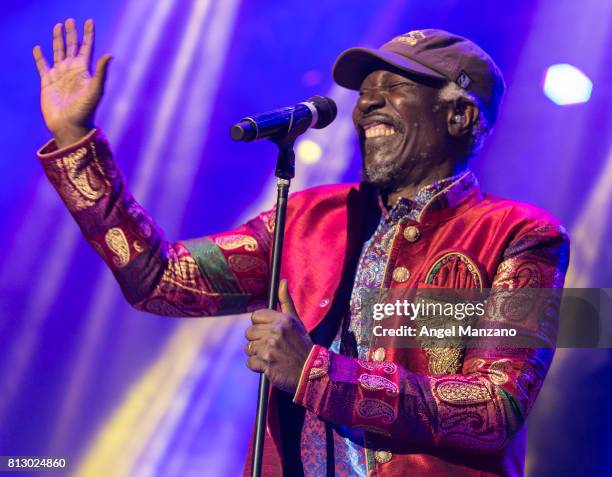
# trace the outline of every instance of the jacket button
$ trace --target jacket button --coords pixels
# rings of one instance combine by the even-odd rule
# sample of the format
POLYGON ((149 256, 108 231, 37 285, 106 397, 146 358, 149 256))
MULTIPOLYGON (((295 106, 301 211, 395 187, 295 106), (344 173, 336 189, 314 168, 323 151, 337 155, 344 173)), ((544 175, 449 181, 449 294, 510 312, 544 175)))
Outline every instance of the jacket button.
POLYGON ((379 362, 384 360, 386 356, 386 352, 384 348, 380 347, 375 350, 372 355, 372 359, 375 361, 379 362))
POLYGON ((413 226, 409 226, 404 229, 404 230, 403 234, 405 239, 409 242, 415 242, 419 239, 420 235, 420 232, 417 227, 413 226))
POLYGON ((401 266, 394 269, 392 276, 395 281, 401 283, 405 282, 409 279, 410 275, 410 274, 409 270, 405 267, 401 267, 401 266))
POLYGON ((330 302, 329 299, 325 298, 320 302, 319 306, 322 308, 326 307, 329 303, 330 302))
POLYGON ((375 459, 378 463, 383 464, 387 463, 391 460, 393 456, 391 452, 387 450, 377 450, 375 453, 375 459))

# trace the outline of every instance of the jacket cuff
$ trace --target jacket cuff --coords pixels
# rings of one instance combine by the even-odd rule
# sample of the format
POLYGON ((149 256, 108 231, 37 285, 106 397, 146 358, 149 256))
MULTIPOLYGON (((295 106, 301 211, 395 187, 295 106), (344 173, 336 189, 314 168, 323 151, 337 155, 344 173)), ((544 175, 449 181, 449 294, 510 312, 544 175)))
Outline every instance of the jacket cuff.
POLYGON ((359 368, 357 361, 349 357, 334 353, 319 345, 314 345, 303 368, 294 398, 294 403, 302 406, 321 417, 331 415, 339 417, 341 422, 347 418, 354 400, 355 389, 354 384, 358 380, 359 368))
POLYGON ((331 355, 332 353, 327 349, 319 345, 314 345, 311 350, 302 369, 297 389, 294 396, 293 402, 304 407, 316 413, 319 409, 320 402, 319 398, 324 391, 330 379, 329 374, 331 355))
POLYGON ((72 214, 94 206, 112 194, 113 188, 118 192, 122 183, 121 175, 114 162, 108 142, 99 129, 93 129, 90 133, 77 142, 59 150, 54 140, 50 141, 37 152, 44 170, 51 183, 57 191, 72 214))

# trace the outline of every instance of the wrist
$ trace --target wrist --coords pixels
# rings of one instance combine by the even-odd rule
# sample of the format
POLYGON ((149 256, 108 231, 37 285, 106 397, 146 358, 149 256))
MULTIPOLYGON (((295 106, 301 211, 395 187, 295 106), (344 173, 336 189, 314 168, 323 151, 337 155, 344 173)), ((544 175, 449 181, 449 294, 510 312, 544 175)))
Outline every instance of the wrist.
POLYGON ((78 142, 90 133, 93 128, 93 125, 89 126, 77 126, 63 129, 63 130, 55 132, 53 134, 58 149, 62 149, 78 142))

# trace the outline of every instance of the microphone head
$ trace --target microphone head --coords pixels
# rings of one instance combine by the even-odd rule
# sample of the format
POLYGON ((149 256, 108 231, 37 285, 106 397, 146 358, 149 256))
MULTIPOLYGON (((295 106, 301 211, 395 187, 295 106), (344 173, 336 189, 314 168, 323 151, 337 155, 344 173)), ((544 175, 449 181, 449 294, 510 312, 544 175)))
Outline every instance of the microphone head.
POLYGON ((313 96, 306 101, 313 103, 318 113, 318 119, 316 123, 313 127, 317 129, 321 129, 326 127, 333 122, 337 114, 337 107, 335 102, 331 98, 323 96, 313 96))

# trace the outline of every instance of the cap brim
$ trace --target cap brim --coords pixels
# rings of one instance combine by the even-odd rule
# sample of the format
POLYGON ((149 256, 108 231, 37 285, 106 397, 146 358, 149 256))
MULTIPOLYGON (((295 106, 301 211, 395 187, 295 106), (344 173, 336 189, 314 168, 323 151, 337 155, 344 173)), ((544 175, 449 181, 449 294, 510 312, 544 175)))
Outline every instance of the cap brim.
POLYGON ((399 54, 387 51, 377 50, 365 48, 351 48, 341 53, 337 59, 333 67, 332 74, 336 83, 349 89, 359 90, 362 82, 368 74, 379 69, 384 69, 390 66, 395 69, 401 72, 409 73, 419 76, 443 80, 449 80, 445 76, 417 62, 399 54))

